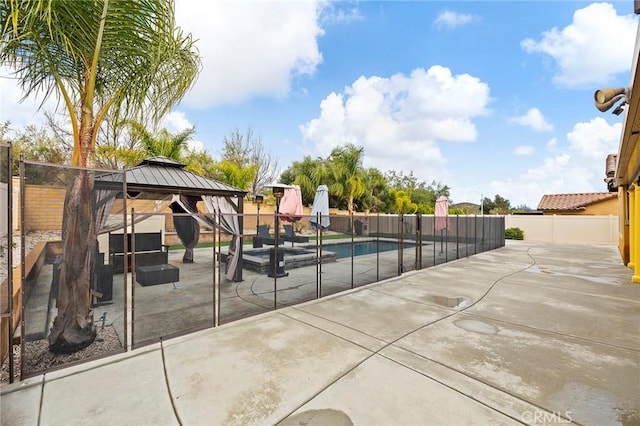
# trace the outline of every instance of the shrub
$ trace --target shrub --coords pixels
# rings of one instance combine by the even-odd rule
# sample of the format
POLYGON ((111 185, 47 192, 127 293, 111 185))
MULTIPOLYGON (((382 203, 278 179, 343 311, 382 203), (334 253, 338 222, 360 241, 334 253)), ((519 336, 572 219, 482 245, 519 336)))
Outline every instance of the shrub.
POLYGON ((523 240, 524 238, 524 234, 523 230, 517 227, 513 227, 511 228, 507 228, 505 231, 505 239, 519 240, 523 240))

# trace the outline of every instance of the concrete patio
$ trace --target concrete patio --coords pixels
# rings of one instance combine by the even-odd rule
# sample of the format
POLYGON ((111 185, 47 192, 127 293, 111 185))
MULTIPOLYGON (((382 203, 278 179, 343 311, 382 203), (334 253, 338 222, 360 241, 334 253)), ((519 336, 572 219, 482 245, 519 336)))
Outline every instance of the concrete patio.
POLYGON ((330 425, 537 424, 631 425, 640 423, 640 286, 630 283, 631 271, 622 265, 616 247, 508 242, 505 247, 298 305, 291 306, 74 367, 66 368, 0 388, 2 425, 203 425, 236 424, 330 425))

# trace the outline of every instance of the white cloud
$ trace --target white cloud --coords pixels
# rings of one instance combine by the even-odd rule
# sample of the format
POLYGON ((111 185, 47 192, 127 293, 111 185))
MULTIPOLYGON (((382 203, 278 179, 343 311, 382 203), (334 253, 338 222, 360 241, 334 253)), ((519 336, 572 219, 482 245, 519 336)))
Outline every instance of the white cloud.
POLYGON ((539 166, 528 169, 522 175, 503 180, 494 180, 490 185, 495 192, 508 199, 515 205, 524 203, 531 207, 536 207, 543 194, 558 193, 589 192, 601 192, 606 191, 603 181, 605 174, 605 167, 606 155, 612 152, 616 152, 622 127, 621 123, 609 124, 601 117, 597 117, 587 122, 576 123, 573 128, 566 136, 569 146, 563 150, 557 149, 557 142, 555 138, 548 142, 546 146, 554 148, 554 155, 546 158, 539 166))
MULTIPOLYGON (((316 68, 323 60, 316 40, 324 33, 318 22, 321 11, 327 3, 323 0, 289 2, 211 1, 176 1, 176 23, 186 32, 192 33, 202 58, 202 69, 195 86, 185 97, 184 103, 198 108, 226 103, 236 103, 258 96, 284 97, 288 95, 293 80, 296 76, 313 74, 316 68)), ((35 100, 33 96, 22 104, 17 103, 22 95, 15 81, 3 78, 9 74, 6 68, 0 66, 0 121, 10 118, 13 123, 21 125, 39 121, 34 113, 41 99, 35 100)), ((353 20, 357 12, 347 10, 337 16, 344 22, 350 15, 353 20)), ((56 99, 49 99, 44 110, 55 110, 56 99)))
POLYGON ((509 122, 529 127, 538 132, 545 132, 553 130, 553 125, 547 122, 542 113, 538 108, 530 108, 524 115, 516 117, 509 119, 509 122))
POLYGON ((554 152, 557 148, 557 138, 553 138, 549 140, 546 145, 548 150, 552 152, 554 152))
POLYGON ((0 65, 0 122, 10 121, 13 128, 17 128, 32 124, 43 126, 46 122, 44 111, 53 112, 57 110, 67 112, 62 103, 58 109, 58 102, 55 94, 49 97, 41 107, 41 112, 37 112, 44 97, 32 94, 29 98, 22 100, 23 96, 18 80, 8 77, 12 74, 10 69, 0 65))
POLYGON ((534 147, 523 145, 521 146, 517 146, 514 150, 514 154, 516 155, 523 156, 527 156, 532 155, 535 151, 534 147))
POLYGON ((185 113, 177 111, 171 111, 163 118, 162 122, 161 127, 165 127, 171 132, 180 132, 189 128, 193 127, 193 125, 186 117, 185 113))
POLYGON ((321 3, 321 11, 320 18, 322 23, 327 24, 348 24, 355 21, 359 21, 364 19, 360 12, 360 10, 356 7, 343 6, 343 4, 339 2, 330 2, 326 3, 321 3))
POLYGON ((596 161, 602 170, 602 174, 604 175, 606 156, 611 153, 616 153, 619 144, 622 126, 620 122, 611 125, 601 117, 597 117, 586 123, 577 123, 572 131, 566 136, 572 149, 584 158, 596 161))
POLYGON ((561 29, 554 28, 543 33, 539 41, 529 38, 521 42, 522 48, 529 53, 540 53, 551 56, 555 61, 558 68, 553 81, 561 86, 574 87, 584 87, 589 85, 607 83, 618 73, 626 72, 630 69, 636 34, 637 22, 633 15, 618 15, 612 4, 606 3, 594 3, 584 8, 577 10, 574 14, 572 23, 561 29))
MULTIPOLYGON (((184 112, 176 111, 170 111, 163 119, 159 127, 161 128, 165 128, 171 133, 181 132, 194 126, 187 118, 184 112)), ((196 139, 192 139, 186 142, 189 149, 200 152, 205 150, 205 144, 201 141, 196 139)), ((197 128, 196 133, 197 135, 197 128)))
POLYGON ((187 118, 184 112, 176 111, 172 111, 163 117, 160 127, 164 127, 171 132, 180 132, 195 126, 187 119, 187 118))
POLYGON ((466 25, 475 21, 480 20, 478 16, 470 14, 465 14, 454 12, 455 11, 444 10, 438 15, 434 21, 434 25, 441 27, 446 27, 452 29, 461 26, 466 25))
POLYGON ((410 75, 398 74, 388 77, 361 77, 341 93, 332 93, 320 103, 320 116, 299 127, 305 141, 314 155, 327 156, 334 147, 347 143, 352 143, 365 147, 365 165, 376 167, 383 171, 390 170, 416 171, 418 175, 425 176, 442 175, 445 171, 445 162, 437 143, 445 141, 474 142, 478 134, 471 118, 486 114, 489 100, 489 86, 477 78, 467 74, 453 75, 447 67, 434 66, 427 70, 417 68, 410 75))
POLYGON ((185 103, 198 107, 241 102, 257 96, 286 97, 290 91, 292 79, 298 75, 311 75, 323 60, 316 40, 324 33, 318 22, 323 1, 277 2, 230 1, 176 1, 176 21, 184 30, 193 34, 202 58, 203 67, 196 85, 185 98, 185 103))

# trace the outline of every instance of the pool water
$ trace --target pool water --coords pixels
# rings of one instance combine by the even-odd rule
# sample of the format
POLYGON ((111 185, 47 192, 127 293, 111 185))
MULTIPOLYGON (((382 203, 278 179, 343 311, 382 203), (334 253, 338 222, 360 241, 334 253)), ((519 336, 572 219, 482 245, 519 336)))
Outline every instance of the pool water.
MULTIPOLYGON (((353 256, 357 256, 398 250, 399 244, 397 241, 383 241, 370 240, 366 241, 358 241, 351 244, 351 242, 344 242, 323 244, 322 249, 322 263, 334 262, 338 259, 349 258, 352 256, 352 246, 353 248, 353 256)), ((317 264, 317 256, 315 243, 302 246, 294 247, 286 247, 280 246, 284 253, 284 258, 288 269, 303 267, 317 264)), ((267 273, 272 267, 270 264, 270 254, 274 247, 269 248, 249 249, 243 251, 243 267, 261 273, 267 273)), ((403 244, 405 249, 415 248, 415 242, 408 242, 403 244)), ((226 253, 223 253, 223 261, 226 261, 226 253)))
MULTIPOLYGON (((353 256, 357 256, 369 254, 373 254, 377 252, 382 252, 398 250, 399 245, 397 242, 385 241, 361 241, 353 243, 353 256)), ((322 251, 330 251, 335 253, 338 259, 352 256, 352 243, 337 243, 333 244, 322 244, 322 251)), ((415 247, 415 244, 411 243, 405 243, 403 248, 415 247)))

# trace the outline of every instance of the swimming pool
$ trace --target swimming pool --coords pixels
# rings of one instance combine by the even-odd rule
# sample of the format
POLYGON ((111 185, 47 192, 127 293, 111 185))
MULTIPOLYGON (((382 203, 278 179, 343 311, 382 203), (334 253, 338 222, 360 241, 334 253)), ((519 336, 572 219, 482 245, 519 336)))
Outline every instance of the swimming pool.
MULTIPOLYGON (((280 246, 284 252, 284 259, 286 264, 286 268, 290 269, 313 265, 317 264, 316 244, 309 244, 295 247, 286 247, 280 246)), ((243 267, 261 273, 266 273, 273 267, 270 263, 270 254, 271 248, 261 248, 257 249, 247 249, 243 251, 243 267)), ((398 250, 399 244, 397 241, 373 240, 357 241, 353 243, 353 256, 357 256, 398 250)), ((352 256, 352 243, 348 241, 336 243, 327 243, 322 245, 322 263, 334 262, 338 259, 348 258, 352 256)), ((404 243, 404 248, 415 248, 415 243, 404 243)), ((222 253, 223 261, 226 261, 226 253, 222 253)))
MULTIPOLYGON (((297 247, 293 248, 280 246, 284 253, 284 258, 287 270, 306 266, 317 265, 317 257, 315 245, 310 247, 297 247)), ((263 273, 273 270, 273 266, 270 262, 270 253, 273 248, 248 249, 243 251, 243 267, 256 272, 263 273)), ((322 263, 335 262, 337 258, 335 253, 326 251, 322 255, 322 263)), ((222 253, 223 260, 226 261, 227 253, 222 253)))
MULTIPOLYGON (((384 252, 398 250, 399 243, 394 241, 358 241, 353 243, 353 256, 357 256, 370 254, 374 254, 377 252, 384 252)), ((352 246, 351 242, 345 242, 343 243, 331 243, 322 245, 322 250, 336 253, 336 259, 352 257, 352 246)), ((410 248, 415 247, 415 243, 404 243, 403 248, 410 248)))

